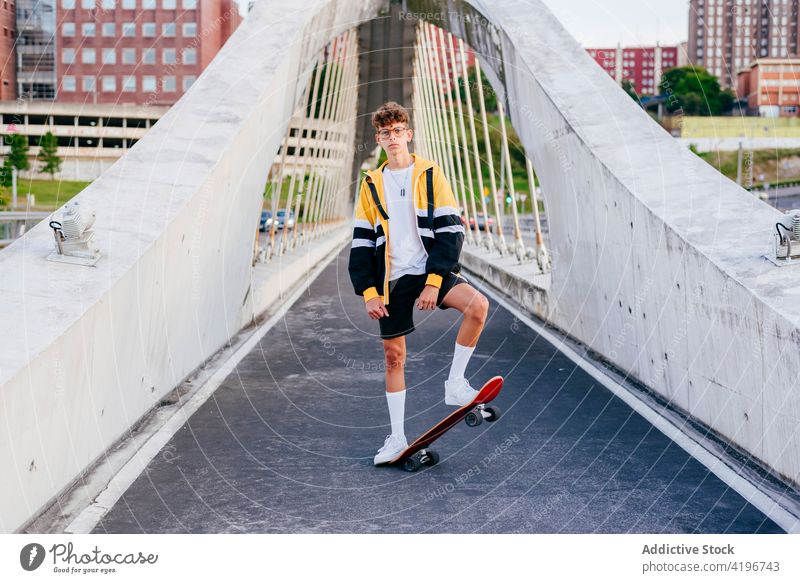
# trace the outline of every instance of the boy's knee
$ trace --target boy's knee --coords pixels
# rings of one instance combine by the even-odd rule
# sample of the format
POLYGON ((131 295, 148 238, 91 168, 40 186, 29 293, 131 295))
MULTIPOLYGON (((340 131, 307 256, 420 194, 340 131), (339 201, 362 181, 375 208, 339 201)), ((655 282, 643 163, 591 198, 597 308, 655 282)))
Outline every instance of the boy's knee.
POLYGON ((404 346, 392 343, 385 343, 384 347, 385 357, 385 361, 388 371, 404 365, 405 361, 406 353, 404 346))
POLYGON ((489 304, 488 300, 484 295, 480 294, 471 302, 467 316, 481 324, 485 323, 488 315, 489 304))

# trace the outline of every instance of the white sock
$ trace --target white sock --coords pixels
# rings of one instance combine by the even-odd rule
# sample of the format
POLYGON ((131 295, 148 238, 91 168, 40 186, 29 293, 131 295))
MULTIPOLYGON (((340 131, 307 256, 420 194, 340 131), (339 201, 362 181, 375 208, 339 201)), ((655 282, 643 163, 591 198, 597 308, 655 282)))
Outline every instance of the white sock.
POLYGON ((460 379, 465 377, 465 371, 470 358, 475 348, 461 345, 456 342, 453 359, 448 380, 460 379))
POLYGON ((392 434, 405 439, 404 426, 404 414, 406 389, 398 392, 386 392, 386 396, 388 405, 392 430, 392 434))

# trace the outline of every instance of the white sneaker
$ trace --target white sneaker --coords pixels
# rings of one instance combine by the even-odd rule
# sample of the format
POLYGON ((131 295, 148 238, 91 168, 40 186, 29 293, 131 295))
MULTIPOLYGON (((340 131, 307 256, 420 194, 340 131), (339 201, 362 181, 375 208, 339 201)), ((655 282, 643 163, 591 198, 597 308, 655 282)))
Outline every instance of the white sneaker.
POLYGON ((478 394, 480 392, 473 389, 465 378, 457 379, 447 380, 445 384, 445 403, 448 405, 459 406, 463 406, 472 402, 478 394))
POLYGON ((377 465, 390 461, 408 447, 408 444, 405 438, 393 435, 388 435, 384 444, 378 451, 377 455, 374 458, 374 464, 377 465))

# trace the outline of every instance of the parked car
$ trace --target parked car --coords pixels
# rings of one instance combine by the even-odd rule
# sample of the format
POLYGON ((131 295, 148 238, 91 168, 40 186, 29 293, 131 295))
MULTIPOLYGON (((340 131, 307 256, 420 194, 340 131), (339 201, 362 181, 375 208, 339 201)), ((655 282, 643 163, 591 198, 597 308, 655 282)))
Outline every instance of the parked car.
MULTIPOLYGON (((477 218, 478 222, 478 229, 482 231, 487 231, 483 213, 479 213, 477 218)), ((490 216, 488 216, 488 228, 493 230, 494 223, 494 219, 490 216)), ((470 224, 470 228, 474 230, 475 226, 475 217, 473 216, 469 218, 470 224)))
POLYGON ((262 210, 259 229, 262 232, 266 231, 270 227, 272 223, 272 215, 271 211, 267 210, 262 210))
POLYGON ((277 228, 279 229, 283 229, 285 225, 289 229, 293 228, 295 223, 294 218, 294 212, 290 210, 289 216, 287 221, 285 210, 280 210, 276 212, 277 228))

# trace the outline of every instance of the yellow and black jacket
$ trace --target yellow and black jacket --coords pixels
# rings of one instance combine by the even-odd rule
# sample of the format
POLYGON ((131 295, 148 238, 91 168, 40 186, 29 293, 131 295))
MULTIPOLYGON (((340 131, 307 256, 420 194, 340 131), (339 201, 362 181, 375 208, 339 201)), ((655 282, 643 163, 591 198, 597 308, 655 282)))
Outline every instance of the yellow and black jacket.
MULTIPOLYGON (((414 165, 412 173, 413 194, 417 218, 417 228, 428 257, 426 264, 427 279, 426 284, 441 287, 443 278, 452 272, 459 272, 461 268, 459 261, 465 233, 458 206, 449 183, 440 167, 434 162, 412 154, 414 165)), ((380 296, 385 304, 389 305, 388 278, 390 273, 389 246, 390 242, 389 219, 386 210, 382 172, 387 161, 378 168, 368 172, 362 183, 355 209, 355 218, 349 262, 349 274, 356 294, 363 296, 365 302, 380 296)))

